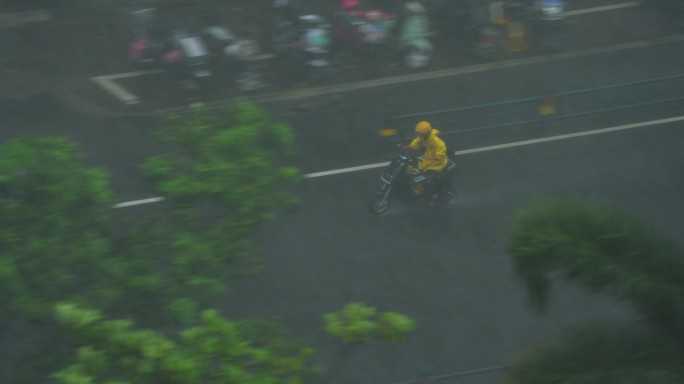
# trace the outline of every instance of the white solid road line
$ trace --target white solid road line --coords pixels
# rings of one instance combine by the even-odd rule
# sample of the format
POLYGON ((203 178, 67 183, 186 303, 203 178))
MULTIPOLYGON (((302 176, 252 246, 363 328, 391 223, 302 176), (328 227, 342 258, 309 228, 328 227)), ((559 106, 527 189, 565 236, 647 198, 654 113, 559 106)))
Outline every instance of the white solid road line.
MULTIPOLYGON (((486 152, 515 147, 568 139, 593 135, 607 133, 622 131, 630 129, 674 123, 675 122, 684 121, 684 115, 674 117, 661 119, 623 125, 568 134, 554 136, 543 138, 526 140, 459 151, 453 153, 458 156, 482 152, 486 152)), ((389 162, 378 163, 333 170, 304 174, 302 178, 315 178, 379 168, 387 166, 389 162)), ((119 208, 157 202, 164 200, 163 196, 115 204, 112 208, 119 208)))
POLYGON ((161 70, 151 70, 149 71, 139 71, 116 74, 93 77, 91 79, 93 82, 127 105, 139 104, 140 102, 138 97, 126 89, 122 86, 115 82, 115 80, 119 79, 145 75, 154 74, 162 72, 161 70))
POLYGON ((567 11, 565 15, 569 17, 571 16, 575 16, 592 13, 608 11, 616 10, 626 8, 638 6, 643 3, 639 1, 635 1, 633 2, 629 2, 609 5, 589 8, 576 10, 567 11))
POLYGON ((138 71, 123 73, 101 76, 91 78, 92 81, 116 97, 126 105, 138 104, 139 100, 137 96, 130 92, 122 86, 115 82, 115 80, 145 75, 156 74, 163 72, 162 70, 147 70, 145 71, 138 71))
POLYGON ((120 203, 113 205, 112 208, 120 208, 151 203, 159 202, 164 200, 164 197, 152 197, 154 198, 150 198, 120 203))
MULTIPOLYGON (((636 123, 575 133, 521 141, 464 150, 453 152, 457 156, 481 152, 491 151, 515 147, 573 138, 599 134, 619 131, 636 128, 665 124, 684 120, 684 115, 675 117, 636 123)), ((305 174, 302 178, 314 178, 371 169, 387 166, 389 162, 378 163, 327 171, 305 174)))

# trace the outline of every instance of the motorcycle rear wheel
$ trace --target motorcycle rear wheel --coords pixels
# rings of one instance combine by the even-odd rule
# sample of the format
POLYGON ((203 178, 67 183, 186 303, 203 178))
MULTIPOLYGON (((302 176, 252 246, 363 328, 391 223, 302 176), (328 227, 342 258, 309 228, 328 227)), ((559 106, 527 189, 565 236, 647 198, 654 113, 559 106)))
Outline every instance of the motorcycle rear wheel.
POLYGON ((377 215, 383 214, 389 209, 391 201, 390 195, 379 194, 371 199, 369 206, 371 212, 377 215))
POLYGON ((452 176, 451 180, 449 180, 447 185, 443 188, 443 190, 441 194, 441 199, 440 199, 442 203, 447 203, 451 201, 455 196, 456 188, 456 180, 452 176))

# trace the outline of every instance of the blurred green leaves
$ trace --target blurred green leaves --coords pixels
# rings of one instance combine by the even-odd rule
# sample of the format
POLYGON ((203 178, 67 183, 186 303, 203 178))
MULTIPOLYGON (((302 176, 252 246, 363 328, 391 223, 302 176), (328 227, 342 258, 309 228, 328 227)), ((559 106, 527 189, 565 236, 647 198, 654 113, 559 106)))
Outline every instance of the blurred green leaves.
POLYGON ((273 323, 254 321, 235 322, 226 320, 213 310, 202 311, 198 324, 170 337, 149 329, 136 330, 130 320, 107 320, 96 311, 84 309, 72 304, 62 304, 55 309, 59 322, 69 329, 75 340, 80 340, 75 363, 54 374, 58 383, 66 384, 79 383, 111 383, 115 382, 145 384, 167 383, 190 384, 233 383, 259 384, 266 383, 301 383, 315 372, 311 360, 314 351, 297 340, 287 338, 279 327, 273 323))
MULTIPOLYGON (((151 216, 126 215, 124 210, 113 212, 108 176, 104 170, 83 165, 83 155, 67 139, 26 137, 8 141, 0 149, 0 317, 41 321, 34 334, 43 337, 44 348, 28 359, 11 379, 24 383, 44 382, 46 373, 56 371, 52 378, 61 384, 230 383, 261 384, 299 384, 319 371, 311 362, 314 351, 303 343, 285 336, 278 324, 266 321, 227 321, 216 311, 207 309, 229 280, 259 258, 260 251, 251 240, 257 227, 297 205, 293 191, 301 177, 293 163, 296 153, 292 128, 274 121, 257 106, 245 102, 232 105, 218 114, 208 112, 201 104, 193 105, 188 114, 171 117, 156 134, 171 145, 172 151, 149 159, 141 168, 165 199, 151 216), (57 322, 49 322, 53 312, 57 322), (109 320, 110 315, 124 320, 109 320)), ((355 346, 369 341, 404 340, 414 327, 413 320, 394 312, 379 313, 357 302, 339 312, 324 315, 328 332, 355 346)))
POLYGON ((511 234, 509 249, 513 257, 515 271, 526 285, 532 301, 537 308, 544 309, 548 304, 552 279, 558 277, 575 281, 592 291, 606 293, 633 304, 653 327, 680 328, 684 325, 684 253, 674 242, 633 217, 612 207, 562 199, 555 199, 537 202, 517 214, 515 226, 511 234))
POLYGON ((661 335, 633 327, 611 324, 603 324, 584 327, 567 332, 554 341, 540 347, 533 352, 522 357, 511 365, 509 376, 509 383, 531 384, 540 383, 579 384, 599 384, 614 383, 627 384, 648 383, 671 384, 684 382, 684 364, 676 344, 661 335))
POLYGON ((592 327, 575 332, 533 352, 512 364, 510 382, 523 384, 562 383, 572 384, 599 383, 669 383, 682 382, 684 369, 684 251, 670 239, 634 217, 611 206, 564 199, 550 199, 535 202, 517 213, 509 241, 509 250, 512 255, 516 274, 526 286, 531 301, 535 308, 543 311, 549 306, 552 284, 557 278, 576 282, 593 292, 606 294, 633 305, 643 319, 644 329, 617 329, 592 327))
POLYGON ((0 146, 0 263, 0 306, 6 316, 23 316, 34 318, 48 314, 54 301, 68 297, 73 299, 107 303, 112 299, 96 289, 83 291, 83 286, 98 287, 103 280, 107 280, 118 263, 108 256, 111 241, 109 230, 111 195, 106 174, 103 170, 82 166, 83 155, 65 138, 21 137, 7 142, 0 146), (112 268, 101 268, 108 263, 112 268))
POLYGON ((360 343, 376 341, 402 341, 406 339, 415 326, 414 321, 404 315, 394 312, 386 312, 379 315, 374 308, 365 305, 361 303, 350 303, 344 307, 343 311, 324 314, 323 318, 325 325, 325 330, 330 334, 338 338, 347 343, 360 343))
POLYGON ((258 265, 260 251, 250 240, 253 233, 264 222, 272 219, 280 212, 291 210, 297 203, 291 189, 299 182, 299 170, 292 165, 296 151, 292 130, 289 126, 272 120, 265 111, 248 102, 239 102, 221 111, 209 113, 202 104, 194 104, 187 114, 171 116, 155 135, 159 138, 171 144, 174 152, 150 158, 143 166, 143 170, 160 194, 165 196, 169 215, 160 216, 151 226, 162 227, 163 231, 144 230, 170 259, 172 273, 187 285, 220 289, 228 274, 242 274, 245 270, 237 268, 235 261, 240 261, 240 268, 249 268, 258 265))
MULTIPOLYGON (((210 202, 213 208, 222 210, 220 218, 212 221, 234 221, 252 228, 273 217, 274 212, 292 206, 293 196, 287 191, 288 187, 296 184, 299 179, 299 171, 291 165, 296 153, 292 130, 289 126, 272 120, 265 112, 251 103, 240 102, 216 114, 210 114, 201 103, 193 105, 190 113, 182 116, 172 116, 157 134, 159 138, 173 144, 176 149, 175 153, 150 158, 143 166, 144 171, 154 182, 159 192, 169 198, 177 212, 197 220, 197 216, 188 216, 187 205, 210 202)), ((206 216, 200 221, 205 222, 206 216)))
MULTIPOLYGON (((109 320, 97 310, 87 309, 72 303, 61 303, 55 307, 55 315, 59 323, 66 328, 75 344, 76 354, 74 362, 53 375, 58 383, 65 384, 85 382, 90 383, 120 382, 142 384, 170 383, 189 384, 233 383, 262 384, 300 384, 309 382, 323 370, 313 364, 314 350, 301 341, 288 337, 277 323, 259 319, 239 321, 227 321, 215 310, 204 310, 193 317, 192 326, 178 332, 164 333, 149 329, 137 329, 132 320, 109 320)), ((401 314, 389 312, 378 315, 375 310, 360 303, 351 303, 340 312, 324 314, 327 331, 356 346, 366 342, 403 340, 414 327, 414 322, 401 314)), ((350 357, 343 350, 342 359, 350 357)))

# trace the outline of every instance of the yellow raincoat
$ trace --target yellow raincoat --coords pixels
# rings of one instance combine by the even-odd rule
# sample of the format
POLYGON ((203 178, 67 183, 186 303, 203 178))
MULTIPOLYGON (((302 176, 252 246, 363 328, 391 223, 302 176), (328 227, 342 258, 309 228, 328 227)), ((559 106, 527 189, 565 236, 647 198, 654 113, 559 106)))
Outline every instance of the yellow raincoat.
POLYGON ((433 128, 429 137, 425 140, 418 136, 409 145, 413 150, 424 149, 423 159, 419 163, 419 168, 424 171, 428 171, 433 170, 438 172, 442 171, 447 164, 448 160, 446 152, 446 144, 438 137, 439 131, 433 128), (436 160, 430 160, 424 158, 436 158, 436 160))

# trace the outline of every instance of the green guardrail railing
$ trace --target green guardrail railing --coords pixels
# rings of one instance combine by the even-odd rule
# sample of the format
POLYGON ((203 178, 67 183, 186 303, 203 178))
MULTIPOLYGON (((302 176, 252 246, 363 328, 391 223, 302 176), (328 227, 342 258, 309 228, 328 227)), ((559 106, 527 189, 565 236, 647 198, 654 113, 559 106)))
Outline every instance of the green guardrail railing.
POLYGON ((507 366, 502 365, 498 365, 479 369, 467 370, 438 375, 432 375, 425 373, 418 379, 394 383, 392 384, 430 384, 438 381, 442 381, 459 378, 466 377, 474 376, 478 375, 506 370, 507 366))
POLYGON ((492 118, 510 116, 517 114, 532 114, 539 116, 537 109, 547 97, 552 96, 558 108, 568 109, 590 103, 598 104, 608 101, 612 103, 615 99, 615 95, 585 98, 578 100, 569 100, 573 96, 581 96, 604 91, 612 91, 631 87, 675 80, 684 79, 684 73, 673 75, 582 89, 554 93, 550 95, 498 101, 459 107, 399 115, 385 117, 386 127, 395 132, 391 141, 402 141, 413 136, 413 129, 412 124, 415 119, 430 119, 435 125, 440 127, 441 136, 504 128, 550 121, 567 119, 591 115, 673 102, 684 100, 684 81, 679 85, 673 85, 669 83, 664 87, 641 90, 625 95, 632 99, 642 97, 643 101, 570 112, 517 120, 502 123, 474 126, 453 130, 443 128, 452 123, 464 124, 463 114, 467 112, 490 109, 484 118, 492 118), (659 92, 673 92, 680 91, 681 95, 670 95, 666 97, 653 97, 659 92), (519 105, 516 109, 502 111, 490 110, 494 108, 519 105), (448 115, 456 116, 450 119, 448 115))

